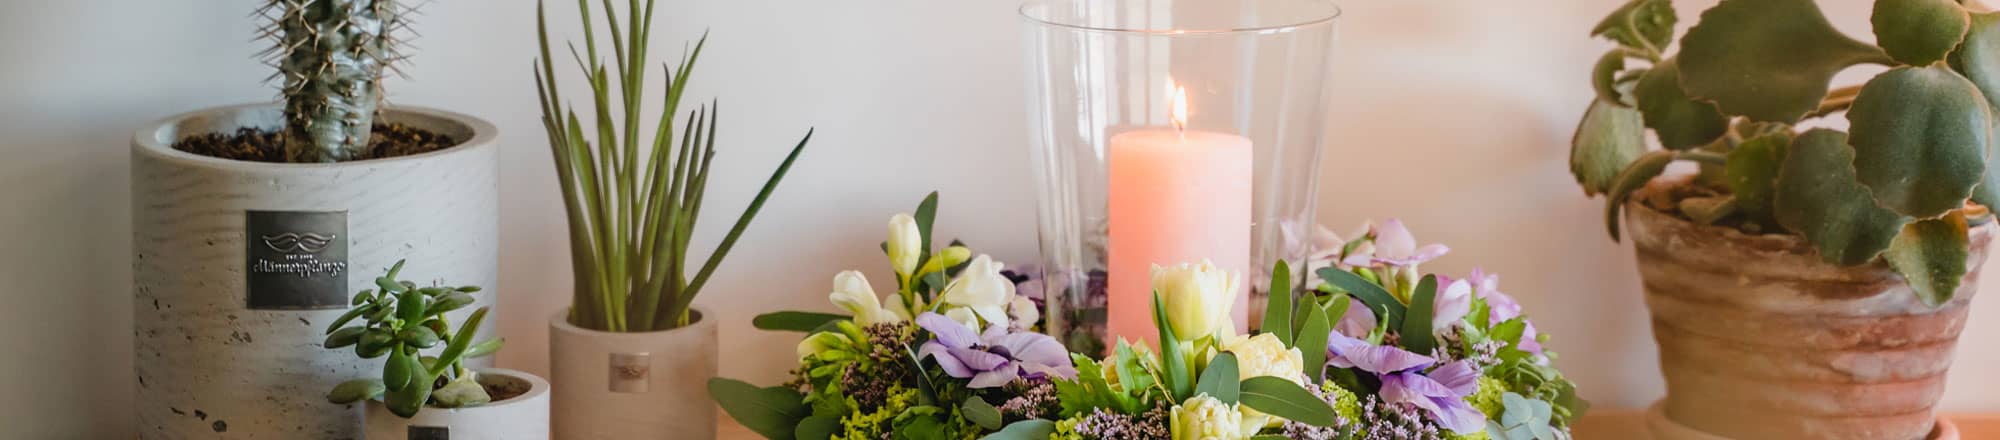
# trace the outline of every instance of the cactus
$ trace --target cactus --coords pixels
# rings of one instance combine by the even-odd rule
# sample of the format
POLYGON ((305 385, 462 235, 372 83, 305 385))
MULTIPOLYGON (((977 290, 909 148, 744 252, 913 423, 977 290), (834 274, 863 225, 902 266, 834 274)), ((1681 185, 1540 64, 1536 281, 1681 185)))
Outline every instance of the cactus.
POLYGON ((275 43, 262 54, 278 71, 271 77, 279 82, 285 102, 282 142, 287 162, 336 162, 366 157, 374 118, 383 97, 381 83, 385 70, 396 70, 395 64, 404 57, 397 50, 400 39, 395 35, 407 29, 403 17, 414 12, 392 0, 269 0, 257 13, 270 22, 259 33, 275 43))
POLYGON ((328 393, 328 400, 339 405, 380 397, 392 413, 406 418, 414 416, 425 405, 444 408, 468 407, 487 403, 491 398, 476 381, 476 375, 462 365, 462 360, 492 355, 504 342, 503 338, 474 343, 475 333, 489 309, 479 308, 454 333, 444 314, 471 304, 478 287, 418 287, 412 282, 395 280, 405 263, 399 260, 386 275, 374 280, 379 288, 361 291, 352 300, 352 308, 328 326, 324 347, 328 349, 352 348, 356 355, 368 359, 388 356, 380 376, 350 380, 338 385, 328 393), (425 349, 442 349, 433 355, 424 355, 425 349), (363 320, 359 325, 346 326, 357 319, 363 320))

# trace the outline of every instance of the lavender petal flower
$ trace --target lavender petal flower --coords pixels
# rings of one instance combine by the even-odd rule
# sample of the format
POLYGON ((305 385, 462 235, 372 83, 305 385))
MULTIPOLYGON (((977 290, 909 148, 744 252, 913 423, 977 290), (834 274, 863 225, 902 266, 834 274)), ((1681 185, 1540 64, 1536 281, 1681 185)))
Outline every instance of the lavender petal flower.
POLYGON ((989 388, 1002 386, 1021 378, 1037 379, 1051 377, 1073 378, 1077 373, 1064 348, 1050 336, 1028 332, 1011 332, 1003 325, 993 325, 983 334, 975 334, 972 328, 934 312, 926 312, 914 320, 936 337, 924 343, 918 353, 919 359, 935 359, 942 370, 952 377, 970 379, 968 386, 974 388, 989 388))
POLYGON ((1427 367, 1436 362, 1433 358, 1393 347, 1373 345, 1366 341, 1346 336, 1336 332, 1331 332, 1327 346, 1329 362, 1336 367, 1345 368, 1358 368, 1375 374, 1390 374, 1427 367))

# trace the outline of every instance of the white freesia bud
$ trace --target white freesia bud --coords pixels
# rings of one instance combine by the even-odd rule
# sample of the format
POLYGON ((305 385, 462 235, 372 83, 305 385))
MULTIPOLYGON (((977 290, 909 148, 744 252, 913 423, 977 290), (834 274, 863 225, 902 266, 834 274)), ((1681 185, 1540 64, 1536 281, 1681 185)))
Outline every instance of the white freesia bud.
POLYGON ((1222 269, 1205 260, 1199 264, 1183 264, 1171 267, 1154 266, 1152 272, 1153 287, 1160 295, 1164 303, 1168 322, 1176 337, 1185 340, 1194 340, 1213 335, 1218 327, 1228 322, 1240 281, 1240 274, 1222 269))
POLYGON ((1215 398, 1203 393, 1192 398, 1180 405, 1173 407, 1170 414, 1170 430, 1172 440, 1240 440, 1248 438, 1259 426, 1246 426, 1236 404, 1226 404, 1215 398))
POLYGON ((830 302, 850 312, 857 324, 864 326, 880 323, 901 321, 902 319, 890 310, 883 307, 864 275, 857 271, 845 271, 835 275, 833 291, 829 295, 830 302))
POLYGON ((1015 297, 1015 285, 1001 273, 1004 264, 994 261, 987 255, 979 255, 959 274, 958 278, 947 286, 941 296, 941 300, 947 305, 967 308, 990 324, 1008 324, 1007 308, 1015 297))
POLYGON ((906 277, 911 276, 916 269, 923 250, 921 233, 914 218, 908 214, 897 214, 890 219, 889 226, 889 234, 886 246, 886 251, 894 269, 900 275, 906 277))

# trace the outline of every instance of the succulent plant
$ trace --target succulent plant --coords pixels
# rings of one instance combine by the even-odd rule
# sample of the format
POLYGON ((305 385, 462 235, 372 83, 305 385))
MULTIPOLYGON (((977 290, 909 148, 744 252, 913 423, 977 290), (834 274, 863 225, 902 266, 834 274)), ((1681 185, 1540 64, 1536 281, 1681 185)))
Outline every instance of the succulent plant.
POLYGON ((581 54, 573 43, 569 53, 589 82, 591 121, 587 124, 559 93, 543 7, 537 14, 540 55, 535 73, 541 108, 568 219, 575 286, 568 319, 577 326, 606 332, 639 332, 672 329, 690 324, 690 306, 811 139, 811 129, 790 151, 723 238, 694 271, 690 265, 698 260, 688 252, 695 226, 703 212, 716 146, 718 110, 714 101, 688 113, 677 141, 674 119, 706 37, 675 65, 663 65, 666 87, 657 124, 642 120, 654 1, 629 0, 623 28, 611 1, 604 1, 603 16, 615 71, 600 56, 589 1, 578 1, 584 36, 581 54), (642 139, 642 127, 652 125, 652 139, 642 139))
POLYGON ((444 314, 474 303, 472 293, 481 290, 475 286, 453 287, 419 287, 413 282, 395 280, 405 262, 400 260, 383 276, 374 280, 379 289, 362 290, 353 297, 351 308, 328 326, 324 347, 328 349, 352 348, 355 354, 367 360, 387 356, 381 376, 350 380, 336 386, 327 396, 332 403, 343 404, 381 397, 390 411, 402 417, 412 417, 427 404, 445 409, 486 404, 491 398, 476 380, 476 374, 462 365, 463 360, 491 355, 501 349, 504 339, 474 342, 475 333, 489 309, 478 308, 455 332, 444 314), (441 349, 433 355, 423 354, 431 349, 441 349), (346 326, 359 319, 359 325, 346 326))
POLYGON ((279 71, 271 76, 280 83, 284 101, 284 127, 281 138, 288 162, 336 162, 362 157, 368 148, 374 118, 383 97, 382 82, 385 70, 391 70, 405 56, 398 51, 411 9, 393 0, 267 0, 256 14, 270 21, 259 32, 274 44, 260 54, 279 71))
POLYGON ((1669 0, 1632 0, 1613 12, 1591 31, 1617 44, 1593 66, 1592 82, 1596 95, 1580 123, 1572 145, 1571 170, 1587 194, 1607 196, 1606 221, 1614 240, 1619 238, 1618 216, 1631 195, 1677 161, 1694 161, 1702 171, 1693 183, 1718 195, 1678 200, 1678 211, 1697 222, 1731 224, 1752 232, 1790 232, 1810 242, 1827 263, 1849 266, 1883 260, 1906 279, 1922 301, 1934 306, 1949 302, 1967 270, 1969 217, 1981 216, 2000 199, 1988 160, 1995 152, 1994 105, 2000 104, 2000 13, 1972 11, 1950 0, 1876 0, 1871 19, 1876 44, 1864 43, 1836 31, 1812 0, 1724 0, 1704 13, 1680 40, 1679 54, 1669 54, 1677 16, 1669 0), (1889 67, 1860 85, 1833 88, 1835 74, 1862 63, 1889 67), (1845 116, 1845 130, 1824 127, 1837 115, 1845 116), (1650 130, 1661 148, 1648 151, 1646 133, 1650 130))

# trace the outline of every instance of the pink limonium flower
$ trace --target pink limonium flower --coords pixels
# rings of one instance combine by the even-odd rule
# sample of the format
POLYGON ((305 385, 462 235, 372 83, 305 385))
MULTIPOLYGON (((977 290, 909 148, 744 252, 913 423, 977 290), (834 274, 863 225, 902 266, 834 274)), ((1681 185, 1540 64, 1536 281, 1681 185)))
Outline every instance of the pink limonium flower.
POLYGON ((1064 346, 1051 337, 1043 334, 1021 331, 1010 332, 1004 325, 992 325, 982 334, 955 320, 933 312, 926 312, 914 319, 919 326, 936 336, 922 345, 918 353, 919 359, 934 358, 945 373, 956 378, 969 379, 968 388, 989 388, 1003 386, 1019 378, 1035 379, 1053 377, 1073 379, 1077 373, 1064 346))
POLYGON ((1424 371, 1436 363, 1436 359, 1394 347, 1377 345, 1334 332, 1329 335, 1328 362, 1335 367, 1357 369, 1376 375, 1381 383, 1380 394, 1386 402, 1409 404, 1425 410, 1431 420, 1452 431, 1462 433, 1477 432, 1484 425, 1485 415, 1465 401, 1465 397, 1477 392, 1479 372, 1469 361, 1455 361, 1424 371))

